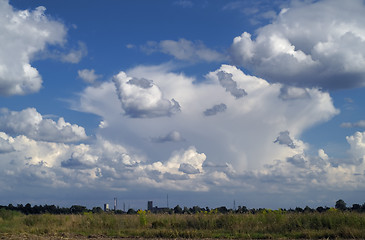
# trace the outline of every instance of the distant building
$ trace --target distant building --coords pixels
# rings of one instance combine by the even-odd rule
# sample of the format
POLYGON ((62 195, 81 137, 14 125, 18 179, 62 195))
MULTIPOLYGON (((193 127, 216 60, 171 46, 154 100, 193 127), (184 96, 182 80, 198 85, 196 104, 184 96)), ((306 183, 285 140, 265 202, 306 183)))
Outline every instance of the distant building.
POLYGON ((148 201, 147 208, 148 211, 152 211, 153 207, 153 201, 148 201))
POLYGON ((148 201, 147 206, 147 210, 153 213, 165 213, 169 212, 170 209, 166 207, 162 208, 156 207, 158 206, 153 207, 153 201, 148 201))
POLYGON ((104 204, 104 211, 109 211, 109 204, 104 204))

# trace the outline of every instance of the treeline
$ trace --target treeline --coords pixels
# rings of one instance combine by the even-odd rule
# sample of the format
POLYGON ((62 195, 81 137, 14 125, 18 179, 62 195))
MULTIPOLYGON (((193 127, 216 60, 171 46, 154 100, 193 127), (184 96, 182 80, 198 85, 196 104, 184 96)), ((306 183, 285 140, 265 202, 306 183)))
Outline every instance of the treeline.
MULTIPOLYGON (((270 209, 264 208, 260 208, 256 209, 256 208, 249 209, 245 206, 240 206, 236 209, 228 209, 224 206, 218 208, 212 209, 208 207, 204 208, 200 208, 199 206, 195 206, 191 208, 186 207, 182 208, 178 205, 174 208, 168 210, 164 212, 179 214, 192 214, 204 212, 207 213, 224 213, 222 214, 231 213, 250 213, 252 214, 273 211, 270 209)), ((347 207, 347 204, 341 199, 336 202, 334 209, 326 206, 324 207, 321 206, 316 208, 311 208, 307 205, 305 208, 297 207, 295 209, 289 208, 291 209, 279 209, 278 211, 284 212, 303 213, 318 212, 320 213, 328 211, 334 211, 338 210, 343 211, 351 211, 355 212, 364 213, 365 211, 365 203, 361 204, 353 204, 352 207, 347 207)))
MULTIPOLYGON (((47 213, 52 214, 78 214, 86 212, 87 212, 91 211, 84 206, 76 205, 74 205, 69 208, 65 207, 61 207, 53 205, 37 205, 31 206, 31 204, 27 203, 26 205, 20 204, 16 206, 10 204, 7 206, 0 206, 0 210, 3 209, 13 211, 17 211, 27 215, 32 214, 43 214, 47 213)), ((99 211, 102 211, 101 207, 99 211)))
MULTIPOLYGON (((91 209, 87 209, 87 207, 79 205, 73 205, 69 208, 52 205, 36 205, 32 206, 28 203, 24 205, 20 204, 15 206, 11 204, 7 206, 0 206, 0 210, 6 210, 17 211, 27 215, 32 214, 81 214, 86 212, 99 213, 104 212, 102 208, 98 207, 94 207, 91 209)), ((187 207, 181 207, 178 205, 173 208, 154 208, 151 213, 183 214, 210 213, 222 213, 220 214, 234 213, 238 214, 249 213, 253 214, 272 211, 271 209, 261 208, 256 209, 254 208, 250 209, 245 206, 240 206, 236 209, 228 209, 227 207, 223 206, 216 208, 203 207, 195 206, 189 208, 187 207)), ((334 209, 326 206, 324 207, 311 208, 307 205, 305 208, 297 207, 294 209, 280 209, 275 211, 298 213, 312 213, 316 212, 320 213, 330 211, 349 211, 363 213, 365 212, 365 203, 361 205, 359 204, 354 204, 350 207, 341 199, 336 202, 334 209)), ((126 212, 119 210, 109 210, 108 213, 121 214, 137 214, 137 211, 131 208, 126 212)))

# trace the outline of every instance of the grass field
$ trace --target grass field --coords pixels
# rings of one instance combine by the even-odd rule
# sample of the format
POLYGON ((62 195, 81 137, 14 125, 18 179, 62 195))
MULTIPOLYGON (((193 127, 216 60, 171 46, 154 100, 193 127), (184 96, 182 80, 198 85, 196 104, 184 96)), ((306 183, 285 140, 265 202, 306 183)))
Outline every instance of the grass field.
POLYGON ((330 211, 322 213, 289 213, 281 211, 264 211, 254 214, 249 213, 241 214, 200 213, 196 214, 152 214, 141 211, 134 215, 106 213, 95 214, 91 213, 86 213, 78 215, 53 215, 49 214, 33 215, 25 215, 18 212, 0 209, 0 234, 3 236, 7 234, 14 235, 29 234, 39 236, 61 236, 65 234, 89 236, 130 237, 155 238, 228 238, 255 239, 365 239, 365 213, 330 211))

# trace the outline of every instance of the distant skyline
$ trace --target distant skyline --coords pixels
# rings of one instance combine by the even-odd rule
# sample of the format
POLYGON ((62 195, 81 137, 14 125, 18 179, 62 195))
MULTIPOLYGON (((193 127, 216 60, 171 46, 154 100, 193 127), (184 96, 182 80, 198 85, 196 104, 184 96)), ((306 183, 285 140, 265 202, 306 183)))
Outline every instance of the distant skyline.
POLYGON ((246 0, 241 1, 139 0, 112 1, 82 0, 51 1, 47 0, 0 0, 0 197, 0 205, 15 204, 53 204, 61 206, 84 205, 88 207, 112 205, 114 197, 131 208, 145 208, 148 200, 160 207, 165 206, 168 193, 170 206, 233 207, 233 203, 250 208, 283 208, 333 206, 339 198, 349 204, 365 202, 365 91, 365 2, 361 0, 288 1, 246 0))

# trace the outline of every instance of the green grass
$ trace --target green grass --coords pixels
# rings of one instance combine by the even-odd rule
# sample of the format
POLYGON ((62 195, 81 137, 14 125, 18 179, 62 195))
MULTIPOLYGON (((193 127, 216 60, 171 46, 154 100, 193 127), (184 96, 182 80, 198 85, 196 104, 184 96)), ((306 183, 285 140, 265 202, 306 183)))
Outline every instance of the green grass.
POLYGON ((103 213, 99 214, 87 213, 80 215, 53 215, 49 214, 37 215, 24 215, 17 212, 5 210, 0 210, 0 234, 22 234, 45 235, 56 235, 69 234, 89 236, 101 235, 105 236, 122 237, 167 238, 221 238, 260 239, 346 239, 365 239, 365 214, 361 213, 336 211, 332 212, 328 211, 324 213, 287 213, 280 211, 265 211, 255 214, 212 214, 202 213, 189 215, 140 213, 135 215, 117 215, 110 213, 103 213))

